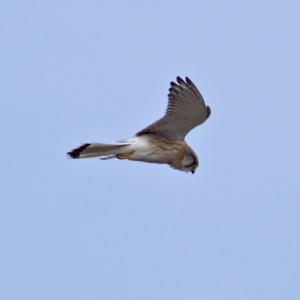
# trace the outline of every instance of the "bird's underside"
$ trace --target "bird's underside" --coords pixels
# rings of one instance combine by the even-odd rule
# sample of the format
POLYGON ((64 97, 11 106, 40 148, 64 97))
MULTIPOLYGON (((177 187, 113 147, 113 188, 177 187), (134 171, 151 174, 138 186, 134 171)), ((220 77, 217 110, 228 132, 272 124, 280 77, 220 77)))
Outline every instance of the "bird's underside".
POLYGON ((211 111, 209 107, 205 105, 203 98, 196 87, 188 77, 185 82, 179 77, 177 77, 177 84, 171 81, 171 87, 169 90, 167 111, 162 118, 140 131, 134 137, 113 144, 93 143, 86 143, 79 146, 67 153, 68 158, 84 158, 99 157, 102 159, 119 158, 153 163, 168 164, 178 170, 195 172, 198 165, 198 157, 184 139, 188 132, 197 126, 205 122, 210 115, 211 111))

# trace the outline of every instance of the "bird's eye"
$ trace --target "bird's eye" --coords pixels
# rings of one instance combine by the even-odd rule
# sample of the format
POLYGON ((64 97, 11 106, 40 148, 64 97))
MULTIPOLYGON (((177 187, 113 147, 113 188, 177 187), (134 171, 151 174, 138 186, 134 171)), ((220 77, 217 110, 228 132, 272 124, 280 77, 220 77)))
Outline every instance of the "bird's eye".
POLYGON ((185 168, 197 167, 198 165, 197 161, 195 157, 191 157, 189 158, 189 162, 186 166, 185 164, 185 168))

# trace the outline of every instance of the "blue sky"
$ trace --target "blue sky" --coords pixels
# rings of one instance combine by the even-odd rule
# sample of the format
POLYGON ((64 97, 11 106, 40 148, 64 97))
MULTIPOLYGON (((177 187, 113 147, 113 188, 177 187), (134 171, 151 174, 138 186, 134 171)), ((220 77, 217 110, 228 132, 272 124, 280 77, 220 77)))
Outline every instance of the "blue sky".
POLYGON ((300 292, 300 173, 299 169, 300 135, 299 131, 300 91, 300 5, 298 1, 175 1, 152 2, 143 1, 2 1, 0 15, 1 52, 0 113, 2 152, 0 201, 0 258, 0 299, 131 299, 208 299, 298 299, 300 292), (199 156, 200 166, 194 175, 173 170, 168 166, 116 160, 102 161, 97 159, 67 160, 65 153, 82 142, 112 142, 129 137, 162 116, 166 108, 169 83, 178 76, 190 76, 213 111, 209 120, 189 133, 187 141, 199 156))

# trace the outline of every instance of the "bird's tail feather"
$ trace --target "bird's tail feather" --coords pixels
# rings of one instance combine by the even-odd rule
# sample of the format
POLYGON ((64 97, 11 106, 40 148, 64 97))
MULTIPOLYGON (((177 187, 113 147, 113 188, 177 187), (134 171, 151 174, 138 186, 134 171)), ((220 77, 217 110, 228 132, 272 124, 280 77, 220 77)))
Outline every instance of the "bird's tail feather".
POLYGON ((85 143, 73 149, 69 152, 67 154, 68 157, 73 159, 78 158, 106 157, 111 158, 118 156, 116 155, 123 155, 129 152, 130 152, 130 145, 132 145, 132 143, 118 143, 114 144, 92 143, 85 143))

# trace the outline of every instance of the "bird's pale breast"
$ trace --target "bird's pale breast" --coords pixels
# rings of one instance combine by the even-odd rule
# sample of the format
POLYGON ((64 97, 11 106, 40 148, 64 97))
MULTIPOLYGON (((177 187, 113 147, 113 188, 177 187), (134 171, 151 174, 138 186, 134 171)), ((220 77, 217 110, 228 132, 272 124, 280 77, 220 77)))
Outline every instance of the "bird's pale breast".
POLYGON ((185 143, 182 141, 176 141, 154 134, 146 134, 138 137, 135 137, 132 146, 133 153, 129 160, 132 160, 157 163, 168 163, 175 157, 179 155, 183 152, 185 143))

